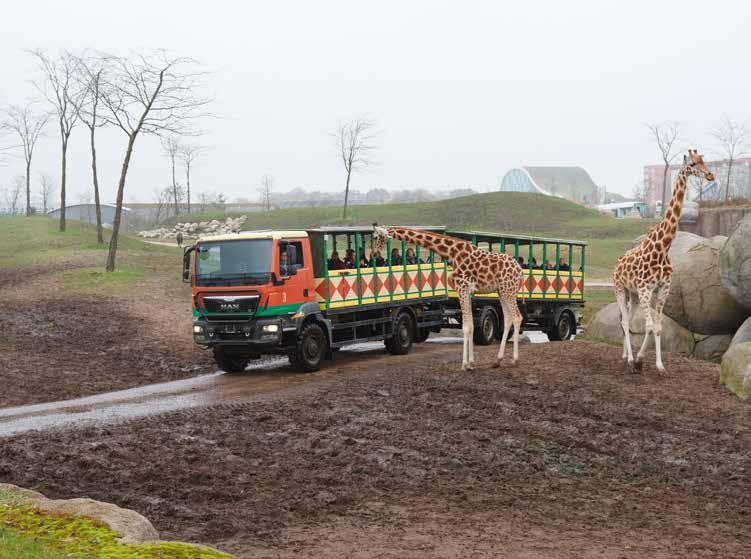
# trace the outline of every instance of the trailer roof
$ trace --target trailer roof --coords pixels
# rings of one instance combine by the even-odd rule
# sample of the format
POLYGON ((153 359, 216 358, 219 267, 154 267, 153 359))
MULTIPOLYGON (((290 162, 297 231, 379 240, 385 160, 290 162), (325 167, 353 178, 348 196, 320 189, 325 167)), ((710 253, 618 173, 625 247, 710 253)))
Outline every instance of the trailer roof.
POLYGON ((308 236, 307 232, 303 230, 258 230, 256 231, 245 231, 234 233, 202 237, 198 239, 198 242, 209 242, 233 240, 256 239, 273 239, 296 238, 304 238, 308 236))
MULTIPOLYGON (((374 231, 373 226, 350 226, 344 227, 326 226, 306 230, 310 233, 340 234, 355 233, 371 233, 374 231)), ((413 229, 441 232, 446 230, 446 226, 432 226, 410 225, 402 225, 398 226, 413 229)))
POLYGON ((489 241, 496 242, 502 239, 509 239, 529 242, 552 243, 569 244, 583 246, 587 245, 587 241, 529 236, 509 234, 493 232, 471 231, 446 231, 446 235, 453 236, 468 240, 472 240, 474 236, 478 242, 487 242, 489 241))

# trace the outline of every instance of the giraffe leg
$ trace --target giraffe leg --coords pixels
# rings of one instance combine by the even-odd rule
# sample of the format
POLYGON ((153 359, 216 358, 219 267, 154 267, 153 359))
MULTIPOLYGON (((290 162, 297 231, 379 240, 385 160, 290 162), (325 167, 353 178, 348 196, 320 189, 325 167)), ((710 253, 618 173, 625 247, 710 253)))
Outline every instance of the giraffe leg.
POLYGON ((670 281, 669 279, 658 287, 656 295, 655 316, 655 324, 654 328, 656 359, 656 367, 659 372, 666 372, 662 362, 661 349, 661 325, 663 313, 663 309, 669 293, 670 285, 670 281))
POLYGON ((645 318, 645 330, 644 339, 635 360, 634 366, 635 370, 640 371, 642 368, 644 355, 649 341, 650 335, 654 333, 654 323, 651 306, 652 290, 646 287, 638 289, 639 303, 643 310, 645 318))
POLYGON ((523 318, 518 306, 516 299, 516 292, 510 294, 507 304, 511 309, 513 320, 514 331, 513 336, 513 355, 512 364, 516 365, 518 358, 518 349, 521 327, 523 320, 523 318))
POLYGON ((626 300, 626 294, 624 289, 616 287, 616 297, 621 316, 621 325, 624 332, 624 352, 623 357, 631 368, 634 362, 631 345, 629 319, 629 309, 626 300))
POLYGON ((500 300, 503 316, 503 332, 496 363, 495 362, 494 367, 499 367, 502 362, 504 357, 505 347, 508 339, 508 335, 512 325, 512 314, 507 304, 503 299, 502 295, 499 293, 500 300))
POLYGON ((462 313, 463 349, 462 370, 473 370, 474 366, 473 357, 473 350, 472 346, 474 325, 471 304, 471 298, 468 291, 458 287, 459 291, 460 304, 462 313))
MULTIPOLYGON (((631 320, 633 311, 632 306, 632 299, 628 291, 625 291, 626 313, 629 326, 631 320)), ((623 346, 623 350, 622 357, 623 361, 627 361, 628 355, 627 346, 630 346, 630 336, 628 337, 624 334, 623 346)))

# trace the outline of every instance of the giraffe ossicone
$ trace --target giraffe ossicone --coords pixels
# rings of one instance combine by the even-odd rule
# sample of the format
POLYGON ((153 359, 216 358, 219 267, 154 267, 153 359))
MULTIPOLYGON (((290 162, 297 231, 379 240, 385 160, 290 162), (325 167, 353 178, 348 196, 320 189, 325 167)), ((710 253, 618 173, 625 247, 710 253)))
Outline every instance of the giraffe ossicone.
POLYGON ((518 262, 511 255, 491 252, 475 246, 465 240, 424 230, 401 227, 384 227, 374 223, 374 240, 377 250, 383 250, 389 237, 410 242, 432 251, 451 263, 453 271, 452 280, 459 299, 462 316, 463 344, 462 370, 474 370, 474 320, 472 310, 472 294, 478 292, 498 292, 503 314, 503 333, 495 367, 503 361, 505 347, 511 327, 513 326, 513 363, 517 363, 519 333, 521 328, 522 318, 516 299, 523 272, 518 262))
POLYGON ((684 163, 677 177, 670 201, 661 221, 649 230, 644 241, 618 258, 614 270, 613 280, 615 293, 621 316, 621 325, 624 332, 623 352, 622 357, 634 371, 641 369, 650 335, 654 335, 657 371, 664 371, 661 352, 661 330, 663 309, 669 293, 672 273, 672 268, 668 256, 668 252, 677 231, 686 191, 688 176, 701 177, 710 182, 714 181, 714 176, 705 164, 701 155, 695 150, 688 150, 688 155, 684 157, 684 163), (644 339, 635 360, 633 356, 630 337, 630 324, 635 296, 643 309, 645 322, 644 339), (652 309, 653 298, 656 303, 652 309))

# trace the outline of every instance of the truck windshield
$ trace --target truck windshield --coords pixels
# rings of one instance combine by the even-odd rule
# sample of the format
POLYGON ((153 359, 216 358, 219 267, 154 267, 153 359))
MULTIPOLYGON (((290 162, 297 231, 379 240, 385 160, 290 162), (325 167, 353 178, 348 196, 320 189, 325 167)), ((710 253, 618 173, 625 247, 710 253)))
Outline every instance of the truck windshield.
POLYGON ((269 239, 254 239, 250 240, 242 240, 206 242, 199 245, 196 255, 196 285, 207 286, 246 285, 252 284, 259 285, 268 283, 270 279, 273 240, 269 239))

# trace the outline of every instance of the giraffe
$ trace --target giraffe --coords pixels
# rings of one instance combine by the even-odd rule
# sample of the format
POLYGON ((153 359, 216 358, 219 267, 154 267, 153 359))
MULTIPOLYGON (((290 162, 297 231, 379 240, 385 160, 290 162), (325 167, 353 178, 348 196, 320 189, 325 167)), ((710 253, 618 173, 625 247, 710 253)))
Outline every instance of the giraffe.
POLYGON ((462 370, 474 370, 473 340, 474 326, 471 299, 472 294, 476 292, 498 292, 503 314, 503 333, 500 347, 494 367, 499 367, 503 360, 505 347, 510 329, 513 323, 513 365, 518 361, 518 341, 522 318, 516 299, 522 276, 522 268, 513 257, 505 254, 490 252, 479 248, 464 240, 432 232, 402 227, 381 227, 374 223, 374 242, 377 250, 383 250, 389 237, 413 243, 434 252, 450 262, 453 268, 452 280, 459 297, 462 315, 463 345, 462 370))
POLYGON ((668 252, 677 230, 689 176, 702 177, 710 182, 714 180, 714 176, 706 166, 701 155, 695 150, 689 150, 678 175, 671 199, 662 220, 648 231, 647 236, 641 244, 631 249, 617 259, 613 279, 615 293, 621 316, 621 325, 624 332, 623 359, 633 371, 641 371, 644 355, 650 334, 655 334, 656 368, 661 373, 665 371, 661 354, 661 331, 662 313, 670 288, 672 269, 668 256, 668 252), (645 325, 644 339, 634 361, 631 345, 629 327, 633 300, 636 293, 638 304, 644 309, 645 325), (651 309, 651 301, 655 298, 655 308, 651 309))

